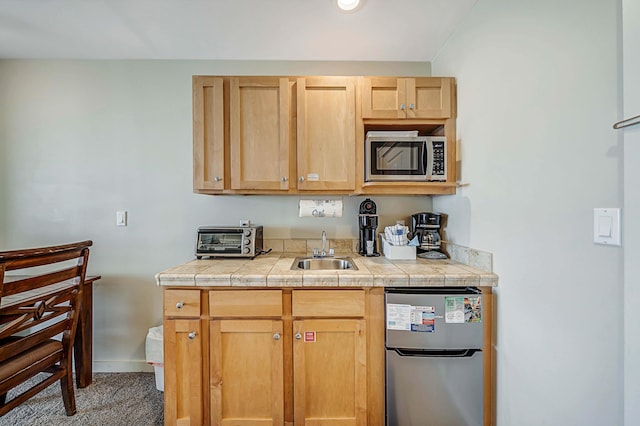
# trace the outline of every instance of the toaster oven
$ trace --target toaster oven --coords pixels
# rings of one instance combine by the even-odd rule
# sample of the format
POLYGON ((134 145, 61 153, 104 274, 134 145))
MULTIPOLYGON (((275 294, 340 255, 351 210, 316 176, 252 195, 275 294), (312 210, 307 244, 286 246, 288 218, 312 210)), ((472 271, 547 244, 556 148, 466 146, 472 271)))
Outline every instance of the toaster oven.
POLYGON ((200 259, 204 257, 243 257, 252 258, 263 252, 263 226, 238 227, 216 226, 198 227, 198 232, 196 246, 196 258, 200 259))

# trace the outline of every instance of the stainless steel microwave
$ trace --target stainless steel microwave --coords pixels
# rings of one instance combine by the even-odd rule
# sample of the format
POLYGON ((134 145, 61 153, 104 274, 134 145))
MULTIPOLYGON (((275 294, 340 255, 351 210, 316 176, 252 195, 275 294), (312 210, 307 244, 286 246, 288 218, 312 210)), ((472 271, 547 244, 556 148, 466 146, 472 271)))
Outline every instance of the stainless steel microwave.
POLYGON ((384 135, 385 132, 368 132, 365 142, 365 181, 446 181, 447 173, 447 149, 445 136, 416 136, 403 136, 393 135, 394 131, 389 135, 384 135))
POLYGON ((200 259, 203 257, 247 257, 252 258, 262 253, 263 247, 263 226, 242 227, 212 226, 198 227, 198 232, 196 246, 196 258, 200 259))

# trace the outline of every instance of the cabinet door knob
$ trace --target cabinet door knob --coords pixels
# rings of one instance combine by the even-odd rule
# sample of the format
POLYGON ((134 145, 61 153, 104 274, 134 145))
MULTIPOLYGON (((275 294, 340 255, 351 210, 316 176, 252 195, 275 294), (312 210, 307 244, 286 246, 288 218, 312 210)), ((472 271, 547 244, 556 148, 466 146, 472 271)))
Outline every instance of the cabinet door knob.
POLYGON ((298 180, 301 182, 305 182, 303 181, 305 180, 303 176, 300 176, 298 180))
POLYGON ((219 182, 222 181, 222 178, 218 176, 217 175, 214 179, 215 182, 219 182))
POLYGON ((176 309, 182 309, 184 306, 184 302, 182 301, 180 301, 176 303, 176 309))
POLYGON ((281 182, 287 182, 288 179, 286 177, 282 177, 281 180, 281 182))
POLYGON ((280 339, 281 336, 280 335, 278 332, 276 332, 273 337, 276 341, 280 339))
POLYGON ((415 109, 415 104, 411 103, 409 106, 410 109, 413 110, 415 109))
POLYGON ((400 109, 404 111, 406 109, 406 105, 404 103, 400 105, 400 109))
POLYGON ((301 332, 300 334, 299 332, 295 334, 295 338, 296 340, 300 340, 302 337, 301 332))
POLYGON ((194 340, 197 334, 195 331, 193 331, 188 334, 188 339, 193 340, 194 340))

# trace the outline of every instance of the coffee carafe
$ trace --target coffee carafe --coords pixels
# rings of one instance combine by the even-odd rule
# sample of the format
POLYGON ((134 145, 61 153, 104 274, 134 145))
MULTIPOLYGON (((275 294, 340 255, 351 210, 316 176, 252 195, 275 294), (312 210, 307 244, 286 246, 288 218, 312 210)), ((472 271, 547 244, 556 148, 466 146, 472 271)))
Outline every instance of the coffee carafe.
POLYGON ((378 216, 376 213, 376 204, 371 199, 367 198, 360 204, 358 220, 359 220, 359 254, 366 256, 380 256, 377 250, 376 231, 378 224, 378 216))
POLYGON ((437 213, 425 212, 421 212, 412 215, 412 225, 411 229, 413 237, 418 237, 418 257, 434 259, 444 259, 448 257, 441 251, 441 239, 440 235, 441 221, 441 215, 437 213))

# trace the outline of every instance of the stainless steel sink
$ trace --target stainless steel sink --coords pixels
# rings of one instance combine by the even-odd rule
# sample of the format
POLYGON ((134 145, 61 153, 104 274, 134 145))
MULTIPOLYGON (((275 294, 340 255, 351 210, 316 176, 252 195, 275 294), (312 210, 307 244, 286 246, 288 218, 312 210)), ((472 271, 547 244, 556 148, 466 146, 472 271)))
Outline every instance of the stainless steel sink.
POLYGON ((291 267, 291 270, 358 270, 358 268, 350 257, 296 257, 291 267))

